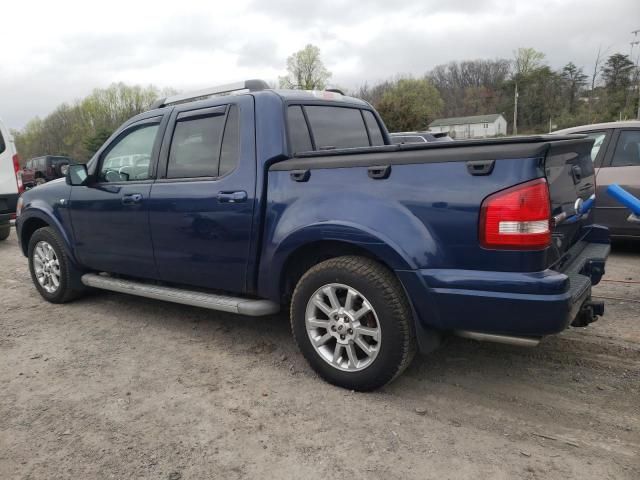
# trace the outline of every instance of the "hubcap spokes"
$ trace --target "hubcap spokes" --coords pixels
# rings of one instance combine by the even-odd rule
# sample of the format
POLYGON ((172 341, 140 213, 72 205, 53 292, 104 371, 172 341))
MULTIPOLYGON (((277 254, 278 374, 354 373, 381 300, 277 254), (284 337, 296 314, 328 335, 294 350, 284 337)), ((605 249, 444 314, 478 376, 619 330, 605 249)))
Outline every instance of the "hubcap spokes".
POLYGON ((368 367, 376 357, 380 348, 381 336, 380 325, 375 311, 369 302, 361 293, 349 286, 342 284, 332 283, 319 288, 311 297, 307 305, 305 319, 308 336, 314 348, 326 362, 343 371, 357 371, 368 367))
POLYGON ((58 258, 54 250, 50 244, 44 241, 39 241, 34 248, 33 261, 34 269, 38 283, 47 293, 54 293, 58 288, 60 284, 60 266, 58 258))

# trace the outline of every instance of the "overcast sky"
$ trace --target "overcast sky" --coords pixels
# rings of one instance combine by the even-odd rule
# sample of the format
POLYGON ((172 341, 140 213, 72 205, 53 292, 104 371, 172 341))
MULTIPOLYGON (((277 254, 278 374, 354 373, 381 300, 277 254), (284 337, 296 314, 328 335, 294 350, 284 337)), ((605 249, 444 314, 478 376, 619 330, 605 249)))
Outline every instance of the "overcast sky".
POLYGON ((549 65, 559 67, 571 60, 590 71, 599 47, 628 54, 633 30, 640 29, 640 0, 454 0, 368 0, 232 0, 185 0, 173 1, 110 0, 106 2, 63 0, 37 2, 24 0, 3 2, 0 43, 0 115, 11 128, 21 128, 32 116, 44 116, 59 104, 81 98, 95 88, 119 81, 187 90, 254 77, 274 81, 285 72, 286 57, 310 42, 320 47, 323 60, 333 74, 332 84, 348 88, 402 74, 421 75, 437 64, 463 59, 510 57, 516 47, 533 47, 546 53, 549 65))

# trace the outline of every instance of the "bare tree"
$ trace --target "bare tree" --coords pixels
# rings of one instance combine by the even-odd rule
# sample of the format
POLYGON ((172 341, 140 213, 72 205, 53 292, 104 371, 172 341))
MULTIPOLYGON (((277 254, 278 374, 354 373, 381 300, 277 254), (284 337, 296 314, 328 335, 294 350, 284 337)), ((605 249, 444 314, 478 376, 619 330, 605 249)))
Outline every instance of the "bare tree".
POLYGON ((603 53, 601 46, 599 46, 594 65, 593 73, 591 77, 591 88, 589 93, 588 106, 588 118, 590 123, 593 123, 592 109, 593 107, 593 97, 595 88, 598 78, 600 71, 600 66, 602 59, 607 53, 609 49, 608 47, 603 53))

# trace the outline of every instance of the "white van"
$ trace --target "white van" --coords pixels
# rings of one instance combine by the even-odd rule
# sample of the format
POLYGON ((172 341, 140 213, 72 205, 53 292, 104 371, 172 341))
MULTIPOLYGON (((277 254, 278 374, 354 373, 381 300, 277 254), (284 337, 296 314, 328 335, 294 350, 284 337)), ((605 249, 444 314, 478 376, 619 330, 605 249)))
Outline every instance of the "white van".
POLYGON ((13 139, 8 130, 0 118, 0 241, 5 240, 10 234, 10 220, 15 217, 16 207, 19 194, 22 193, 23 187, 21 177, 19 173, 20 170, 18 157, 13 139))

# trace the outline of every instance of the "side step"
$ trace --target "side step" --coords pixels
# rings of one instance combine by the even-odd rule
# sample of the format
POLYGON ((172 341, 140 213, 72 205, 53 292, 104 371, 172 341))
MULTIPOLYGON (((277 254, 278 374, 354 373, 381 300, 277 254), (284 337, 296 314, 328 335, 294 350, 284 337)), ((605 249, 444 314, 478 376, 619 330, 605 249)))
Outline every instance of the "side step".
POLYGON ((189 305, 214 310, 234 313, 251 316, 261 316, 275 314, 280 310, 280 306, 274 302, 262 299, 252 299, 192 291, 170 287, 153 285, 129 280, 125 280, 102 275, 88 273, 83 275, 81 279, 83 284, 90 287, 123 293, 175 303, 189 305))
POLYGON ((540 343, 540 339, 533 337, 519 337, 485 333, 459 330, 454 332, 458 336, 479 341, 485 341, 527 347, 535 347, 540 343))

